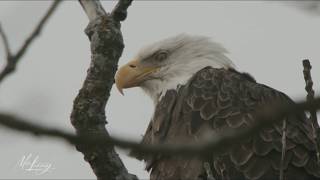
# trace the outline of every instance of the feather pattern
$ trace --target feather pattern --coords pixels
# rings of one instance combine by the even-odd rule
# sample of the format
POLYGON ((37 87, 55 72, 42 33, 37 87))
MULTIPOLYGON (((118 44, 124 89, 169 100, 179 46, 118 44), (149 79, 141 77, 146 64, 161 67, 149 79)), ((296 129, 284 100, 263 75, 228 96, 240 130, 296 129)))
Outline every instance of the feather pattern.
MULTIPOLYGON (((181 86, 178 90, 168 90, 156 107, 154 116, 141 142, 146 144, 161 143, 188 143, 197 141, 210 132, 222 132, 227 129, 241 129, 246 128, 256 121, 253 113, 256 108, 275 100, 281 100, 290 103, 295 103, 284 94, 269 87, 258 83, 248 75, 240 73, 234 70, 219 69, 207 67, 195 74, 186 85, 181 86)), ((281 154, 282 146, 281 141, 282 121, 265 128, 256 134, 241 142, 235 142, 231 147, 221 147, 225 151, 221 155, 206 159, 198 158, 189 159, 177 156, 144 156, 135 152, 130 153, 139 159, 147 162, 147 169, 151 171, 151 180, 183 179, 205 179, 205 171, 203 167, 203 162, 210 162, 215 179, 278 179, 281 160, 281 154)), ((320 166, 316 163, 315 147, 312 140, 311 127, 303 113, 287 116, 287 137, 286 154, 284 161, 285 179, 320 179, 320 166)))

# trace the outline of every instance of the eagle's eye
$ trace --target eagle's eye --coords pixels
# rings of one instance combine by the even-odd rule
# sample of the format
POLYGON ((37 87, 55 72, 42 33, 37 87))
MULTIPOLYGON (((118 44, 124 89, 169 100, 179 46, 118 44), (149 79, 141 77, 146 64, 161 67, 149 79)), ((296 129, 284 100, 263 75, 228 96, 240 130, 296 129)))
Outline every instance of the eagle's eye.
POLYGON ((167 51, 161 50, 163 51, 158 51, 160 52, 155 53, 154 58, 156 61, 160 61, 160 62, 164 60, 168 57, 168 51, 167 51))

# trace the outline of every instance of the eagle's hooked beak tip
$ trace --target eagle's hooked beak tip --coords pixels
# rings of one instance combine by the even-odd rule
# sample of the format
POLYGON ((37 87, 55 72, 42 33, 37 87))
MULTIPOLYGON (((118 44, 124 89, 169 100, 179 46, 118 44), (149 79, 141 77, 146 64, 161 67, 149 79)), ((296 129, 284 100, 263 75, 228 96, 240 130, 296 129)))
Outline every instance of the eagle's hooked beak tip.
POLYGON ((123 89, 124 89, 137 86, 138 80, 136 79, 139 74, 140 74, 139 70, 136 70, 139 61, 135 60, 133 60, 120 67, 116 73, 115 78, 115 83, 117 88, 121 95, 125 96, 124 95, 123 89))
POLYGON ((118 73, 116 74, 115 83, 118 91, 119 91, 122 96, 124 96, 123 88, 121 84, 120 86, 121 83, 119 81, 118 73))
POLYGON ((123 97, 124 95, 124 93, 122 88, 118 88, 118 90, 123 97))

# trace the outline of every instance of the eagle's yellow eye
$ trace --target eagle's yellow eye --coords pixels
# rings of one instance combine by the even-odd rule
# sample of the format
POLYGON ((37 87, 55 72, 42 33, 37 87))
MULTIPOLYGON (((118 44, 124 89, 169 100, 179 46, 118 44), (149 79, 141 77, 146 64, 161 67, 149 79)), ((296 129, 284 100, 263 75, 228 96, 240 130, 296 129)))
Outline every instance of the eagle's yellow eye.
POLYGON ((160 51, 156 53, 154 57, 155 60, 157 61, 161 61, 165 60, 168 56, 168 51, 160 51))

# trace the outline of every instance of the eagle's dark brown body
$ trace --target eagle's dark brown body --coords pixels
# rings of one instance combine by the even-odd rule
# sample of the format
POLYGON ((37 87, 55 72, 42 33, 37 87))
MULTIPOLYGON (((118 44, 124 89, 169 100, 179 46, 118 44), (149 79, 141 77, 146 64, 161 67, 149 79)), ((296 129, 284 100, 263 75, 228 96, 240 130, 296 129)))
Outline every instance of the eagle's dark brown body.
MULTIPOLYGON (((231 70, 209 68, 205 68, 197 73, 188 83, 177 90, 172 90, 168 91, 158 104, 156 108, 154 116, 144 136, 142 143, 150 144, 157 143, 179 143, 197 141, 201 140, 201 136, 209 132, 215 131, 219 132, 229 128, 237 129, 246 128, 256 120, 253 115, 254 110, 259 106, 275 100, 281 100, 289 103, 293 103, 286 95, 280 92, 261 84, 256 83, 250 76, 231 70)), ((279 179, 280 166, 281 162, 281 154, 283 146, 282 141, 282 132, 283 122, 280 122, 265 128, 257 134, 250 137, 244 141, 236 142, 234 146, 230 147, 220 147, 225 149, 225 153, 205 160, 198 158, 187 159, 183 157, 175 156, 144 156, 136 155, 137 158, 145 160, 147 164, 147 169, 151 171, 151 180, 165 180, 206 179, 206 174, 203 166, 205 162, 210 163, 214 177, 216 180, 225 179, 235 180, 242 179, 279 179)), ((312 137, 312 128, 310 122, 307 121, 305 116, 302 112, 301 114, 295 114, 285 118, 286 122, 286 149, 284 163, 284 176, 286 180, 299 179, 299 180, 320 179, 320 167, 317 163, 315 148, 312 137)))

